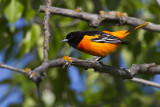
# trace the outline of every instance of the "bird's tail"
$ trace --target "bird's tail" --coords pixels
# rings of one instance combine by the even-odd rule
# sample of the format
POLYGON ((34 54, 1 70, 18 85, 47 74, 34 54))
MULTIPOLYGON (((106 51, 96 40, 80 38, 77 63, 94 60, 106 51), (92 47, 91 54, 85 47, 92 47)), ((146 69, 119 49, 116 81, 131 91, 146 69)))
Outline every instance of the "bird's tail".
POLYGON ((127 29, 126 35, 130 34, 131 32, 135 30, 143 27, 149 24, 149 22, 146 22, 140 25, 135 27, 128 30, 127 29))

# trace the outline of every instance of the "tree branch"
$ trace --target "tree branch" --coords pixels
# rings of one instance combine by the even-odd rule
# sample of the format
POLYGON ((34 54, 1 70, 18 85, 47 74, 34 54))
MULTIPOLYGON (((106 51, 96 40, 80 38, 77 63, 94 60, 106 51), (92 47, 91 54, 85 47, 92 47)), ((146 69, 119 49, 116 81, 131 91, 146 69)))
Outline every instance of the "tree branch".
POLYGON ((120 67, 115 67, 103 64, 102 62, 99 63, 96 61, 83 60, 75 58, 70 58, 71 60, 71 62, 67 62, 69 61, 62 59, 64 58, 58 58, 58 59, 47 61, 43 63, 39 66, 35 68, 32 72, 26 72, 25 70, 16 68, 0 63, 0 67, 9 69, 15 71, 25 74, 30 77, 33 81, 39 81, 43 79, 44 79, 42 75, 43 75, 43 71, 44 73, 48 68, 59 67, 68 67, 72 65, 86 69, 90 69, 91 68, 95 70, 97 72, 102 73, 106 73, 110 74, 114 76, 118 76, 123 78, 124 79, 131 79, 133 81, 138 82, 143 84, 152 86, 160 88, 160 84, 156 83, 141 79, 136 78, 132 78, 137 74, 160 74, 160 65, 156 65, 155 63, 147 64, 133 64, 128 70, 120 67))
POLYGON ((131 79, 133 81, 141 83, 147 85, 155 87, 160 88, 160 84, 148 81, 143 79, 133 78, 136 74, 160 74, 160 65, 156 65, 155 63, 147 64, 133 64, 128 70, 120 67, 115 67, 107 65, 105 65, 101 62, 99 63, 96 61, 83 60, 75 58, 70 58, 71 60, 69 63, 68 61, 63 59, 64 58, 58 58, 60 59, 51 60, 44 63, 38 67, 33 70, 33 72, 36 72, 36 75, 31 79, 35 80, 39 79, 43 79, 41 75, 42 74, 41 72, 45 71, 49 68, 58 67, 62 67, 63 69, 65 65, 65 67, 70 67, 72 65, 86 69, 90 69, 91 68, 95 70, 97 72, 102 73, 106 73, 110 74, 114 76, 118 76, 123 78, 124 79, 131 79))
MULTIPOLYGON (((77 12, 74 10, 60 8, 54 7, 50 7, 50 11, 53 15, 54 14, 70 17, 80 19, 88 22, 89 26, 96 27, 98 27, 101 23, 105 22, 112 23, 110 22, 115 23, 117 23, 125 25, 130 25, 137 26, 145 22, 146 21, 141 20, 137 18, 131 17, 118 17, 114 15, 110 14, 111 15, 107 14, 102 14, 104 15, 97 14, 93 14, 85 12, 77 12)), ((157 31, 155 32, 160 32, 160 25, 154 24, 150 22, 147 26, 144 27, 144 29, 148 30, 157 31)), ((40 12, 44 12, 45 7, 42 4, 39 9, 40 12)))
MULTIPOLYGON (((38 73, 39 72, 43 72, 49 68, 58 67, 63 67, 65 64, 65 67, 71 66, 72 65, 86 69, 87 69, 91 68, 100 73, 107 73, 112 75, 121 77, 125 79, 131 79, 137 74, 145 74, 143 73, 150 74, 160 74, 160 65, 156 65, 155 63, 147 64, 133 64, 128 70, 120 67, 115 67, 103 64, 104 63, 100 62, 99 63, 96 61, 83 60, 75 58, 71 58, 71 62, 69 62, 63 59, 63 58, 59 58, 57 59, 48 61, 44 63, 38 67, 33 70, 37 75, 38 73)), ((41 78, 41 73, 40 74, 33 77, 34 80, 38 79, 36 78, 41 78)))

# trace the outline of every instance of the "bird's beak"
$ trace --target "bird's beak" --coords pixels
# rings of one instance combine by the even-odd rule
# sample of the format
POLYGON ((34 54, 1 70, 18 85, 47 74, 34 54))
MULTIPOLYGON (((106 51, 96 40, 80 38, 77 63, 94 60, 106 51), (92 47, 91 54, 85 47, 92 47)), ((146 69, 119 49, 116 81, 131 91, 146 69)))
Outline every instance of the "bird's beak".
POLYGON ((67 40, 66 38, 61 41, 62 42, 68 42, 68 38, 67 40))

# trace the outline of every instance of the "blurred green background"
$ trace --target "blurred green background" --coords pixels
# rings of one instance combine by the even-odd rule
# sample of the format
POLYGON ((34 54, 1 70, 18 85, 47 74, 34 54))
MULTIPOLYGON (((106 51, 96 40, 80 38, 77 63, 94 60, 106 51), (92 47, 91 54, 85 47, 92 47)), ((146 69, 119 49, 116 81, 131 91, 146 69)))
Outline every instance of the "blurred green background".
MULTIPOLYGON (((107 74, 99 74, 91 69, 87 70, 75 67, 68 68, 70 69, 54 68, 48 69, 46 78, 41 85, 42 95, 43 93, 42 99, 38 99, 34 83, 24 76, 24 75, 4 69, 0 69, 0 93, 0 106, 5 107, 9 106, 14 107, 66 107, 160 107, 160 93, 159 89, 135 83, 129 80, 122 80, 121 78, 112 76, 107 74)), ((44 13, 40 13, 38 10, 40 5, 44 4, 44 1, 40 0, 0 0, 0 61, 9 65, 21 68, 25 68, 27 67, 33 69, 37 66, 40 65, 43 60, 43 23, 44 13)), ((128 45, 122 45, 116 52, 102 60, 106 64, 121 67, 129 68, 133 64, 139 64, 156 62, 155 63, 160 65, 160 34, 156 32, 148 31, 141 29, 130 34, 127 39, 132 44, 128 45)), ((128 15, 134 17, 147 21, 158 24, 160 23, 160 9, 154 0, 53 0, 52 6, 69 9, 74 9, 78 7, 82 7, 82 11, 92 13, 97 13, 101 10, 110 11, 116 11, 128 13, 128 15)), ((84 59, 88 59, 93 57, 87 54, 82 53, 72 48, 71 49, 67 43, 58 43, 70 32, 75 31, 98 30, 104 30, 115 31, 128 29, 132 26, 117 26, 105 23, 96 28, 89 27, 87 23, 77 19, 56 15, 51 15, 49 22, 50 26, 51 37, 50 38, 49 59, 55 59, 59 57, 68 56, 84 59)), ((142 78, 160 83, 160 75, 137 75, 137 77, 142 78)))

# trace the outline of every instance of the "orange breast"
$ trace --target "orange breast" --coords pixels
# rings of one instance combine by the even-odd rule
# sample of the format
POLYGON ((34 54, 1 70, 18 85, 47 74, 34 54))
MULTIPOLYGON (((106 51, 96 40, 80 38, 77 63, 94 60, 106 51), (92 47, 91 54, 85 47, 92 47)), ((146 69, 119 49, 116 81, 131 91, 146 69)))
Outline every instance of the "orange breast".
POLYGON ((77 48, 81 51, 82 51, 91 55, 104 57, 115 51, 120 44, 105 43, 103 43, 91 42, 91 39, 97 37, 95 36, 84 36, 84 37, 80 42, 77 48))

